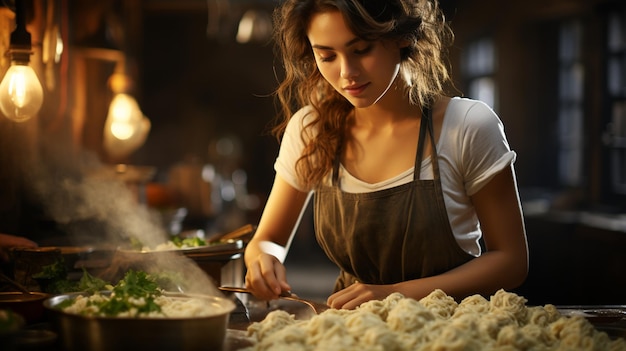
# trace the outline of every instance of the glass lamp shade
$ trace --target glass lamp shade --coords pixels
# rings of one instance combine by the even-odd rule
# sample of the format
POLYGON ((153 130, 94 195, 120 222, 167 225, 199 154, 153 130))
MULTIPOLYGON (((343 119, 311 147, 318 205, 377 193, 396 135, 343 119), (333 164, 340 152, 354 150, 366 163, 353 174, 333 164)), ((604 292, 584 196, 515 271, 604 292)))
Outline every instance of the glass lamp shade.
POLYGON ((43 103, 43 91, 42 86, 34 70, 28 64, 19 64, 13 63, 8 70, 0 85, 0 109, 6 117, 16 122, 22 122, 26 121, 38 113, 43 103))
POLYGON ((127 94, 121 93, 115 95, 110 105, 107 121, 110 133, 119 140, 126 140, 132 137, 138 130, 143 119, 143 115, 135 99, 127 94))
POLYGON ((118 93, 114 97, 110 105, 108 114, 104 129, 104 137, 103 144, 108 155, 113 159, 122 161, 145 142, 151 126, 149 119, 144 116, 136 100, 130 95, 123 93, 118 93))

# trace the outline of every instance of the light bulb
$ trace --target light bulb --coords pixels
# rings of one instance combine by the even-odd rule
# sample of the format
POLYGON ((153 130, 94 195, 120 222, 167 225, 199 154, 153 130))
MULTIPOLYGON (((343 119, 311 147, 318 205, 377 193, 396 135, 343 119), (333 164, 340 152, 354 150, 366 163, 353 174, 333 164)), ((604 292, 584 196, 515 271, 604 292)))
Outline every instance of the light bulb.
POLYGON ((121 93, 115 95, 110 105, 107 121, 112 135, 116 138, 122 140, 126 140, 132 137, 137 131, 142 123, 143 115, 135 99, 127 94, 121 93))
POLYGON ((17 122, 24 122, 37 114, 43 103, 43 91, 42 86, 34 70, 27 64, 17 62, 13 62, 0 84, 0 109, 5 116, 10 119, 17 122))

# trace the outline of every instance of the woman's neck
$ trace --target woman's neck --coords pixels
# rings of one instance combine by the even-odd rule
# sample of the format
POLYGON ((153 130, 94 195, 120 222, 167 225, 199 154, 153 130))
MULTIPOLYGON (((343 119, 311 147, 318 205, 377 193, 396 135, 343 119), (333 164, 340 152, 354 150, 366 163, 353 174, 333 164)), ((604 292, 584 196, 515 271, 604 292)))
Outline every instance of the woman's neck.
POLYGON ((419 119, 421 116, 421 107, 411 104, 407 101, 397 101, 390 102, 381 100, 377 103, 366 108, 356 108, 354 111, 351 125, 361 128, 371 128, 376 129, 381 127, 394 125, 410 119, 410 120, 419 119))

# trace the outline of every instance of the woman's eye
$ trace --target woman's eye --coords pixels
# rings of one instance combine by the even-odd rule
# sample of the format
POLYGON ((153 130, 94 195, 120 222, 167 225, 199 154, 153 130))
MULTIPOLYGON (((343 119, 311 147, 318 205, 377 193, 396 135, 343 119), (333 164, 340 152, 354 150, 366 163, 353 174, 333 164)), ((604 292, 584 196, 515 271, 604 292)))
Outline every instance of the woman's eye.
POLYGON ((354 53, 358 55, 361 55, 366 54, 370 52, 372 48, 372 45, 368 45, 367 47, 360 49, 358 49, 354 50, 354 53))
POLYGON ((336 55, 332 55, 324 56, 320 55, 319 58, 320 61, 323 62, 328 62, 333 60, 335 56, 336 55))

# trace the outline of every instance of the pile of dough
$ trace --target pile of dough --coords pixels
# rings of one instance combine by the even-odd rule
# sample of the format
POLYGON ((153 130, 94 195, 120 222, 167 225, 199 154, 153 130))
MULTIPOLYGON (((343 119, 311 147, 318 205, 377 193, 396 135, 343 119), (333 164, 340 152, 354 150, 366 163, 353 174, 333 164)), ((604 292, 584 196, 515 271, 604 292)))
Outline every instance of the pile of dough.
POLYGON ((606 333, 596 330, 592 324, 582 316, 562 316, 553 305, 537 306, 526 306, 526 299, 516 294, 502 290, 497 292, 488 300, 480 295, 469 296, 459 303, 439 289, 419 301, 395 293, 382 300, 368 301, 355 310, 344 310, 330 309, 308 320, 296 320, 294 316, 282 310, 271 311, 263 321, 250 324, 247 334, 256 342, 244 351, 272 350, 307 351, 319 350, 330 351, 344 351, 469 350, 594 350, 610 351, 626 350, 626 341, 620 338, 612 340, 606 333))

